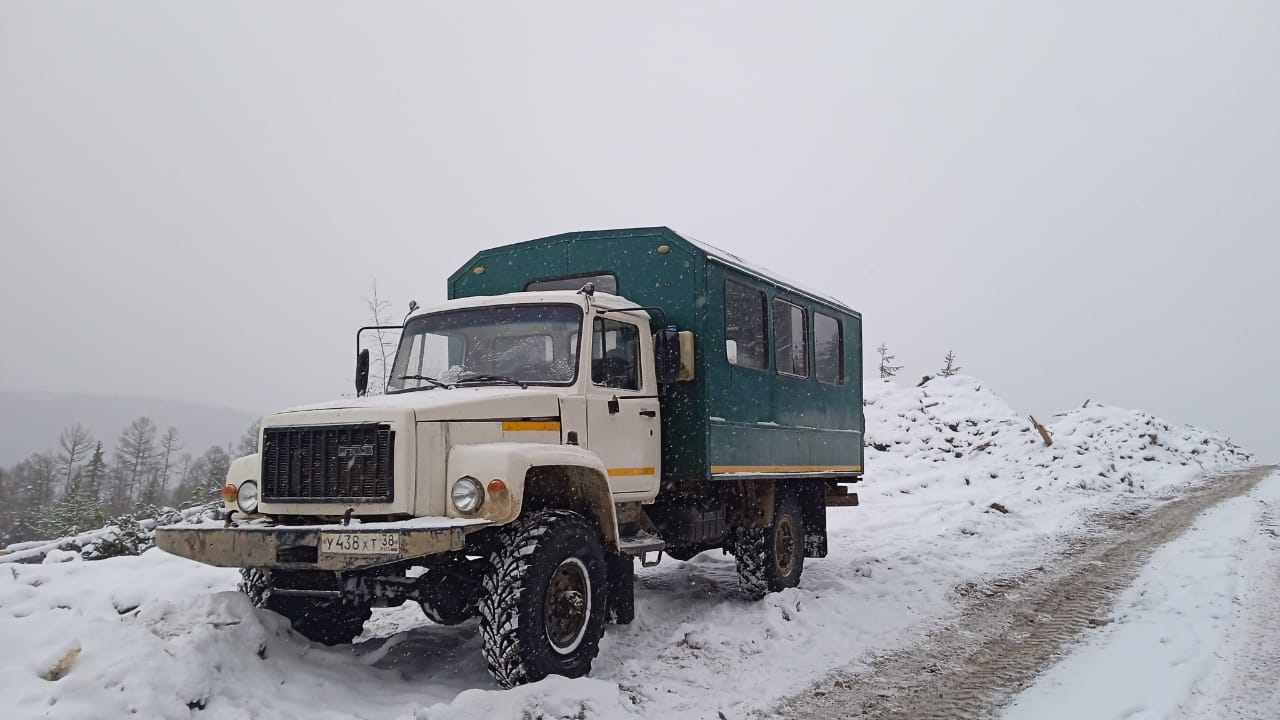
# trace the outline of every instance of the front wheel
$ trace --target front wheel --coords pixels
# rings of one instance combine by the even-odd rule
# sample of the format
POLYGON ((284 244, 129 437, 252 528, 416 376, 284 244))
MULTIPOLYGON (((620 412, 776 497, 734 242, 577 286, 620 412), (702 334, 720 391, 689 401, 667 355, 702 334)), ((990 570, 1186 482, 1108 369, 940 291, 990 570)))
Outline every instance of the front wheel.
POLYGON ((598 651, 607 611, 607 583, 603 551, 597 530, 579 513, 562 510, 542 510, 521 518, 500 530, 498 548, 491 554, 479 607, 483 652, 490 672, 501 686, 508 687, 536 681, 552 674, 575 678, 587 674, 598 651))

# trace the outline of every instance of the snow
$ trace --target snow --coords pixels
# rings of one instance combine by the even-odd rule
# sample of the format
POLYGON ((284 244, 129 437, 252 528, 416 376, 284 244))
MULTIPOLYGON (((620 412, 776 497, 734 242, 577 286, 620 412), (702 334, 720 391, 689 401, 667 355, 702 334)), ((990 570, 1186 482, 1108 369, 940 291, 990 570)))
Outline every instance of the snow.
MULTIPOLYGON (((327 524, 305 525, 290 525, 286 528, 291 531, 304 530, 345 530, 380 531, 439 529, 459 528, 488 524, 492 521, 480 518, 474 519, 443 517, 421 517, 402 520, 362 522, 359 518, 352 518, 348 526, 338 522, 327 524)), ((237 521, 235 529, 269 531, 282 527, 264 518, 250 520, 237 521)), ((202 529, 209 529, 208 523, 196 522, 186 522, 169 526, 175 529, 193 528, 202 529)))
POLYGON ((192 717, 190 707, 204 706, 198 717, 524 718, 589 717, 594 718, 743 717, 805 687, 829 668, 856 663, 915 640, 956 613, 957 585, 1037 565, 1055 552, 1054 540, 1100 510, 1168 498, 1210 470, 1251 464, 1250 456, 1211 432, 1165 423, 1144 413, 1093 404, 1063 414, 1047 426, 1055 442, 1047 448, 1031 424, 975 378, 956 376, 911 389, 880 382, 867 387, 867 481, 857 486, 863 506, 829 510, 830 553, 826 559, 807 559, 802 585, 752 603, 740 598, 732 558, 715 551, 637 571, 636 620, 629 626, 609 626, 590 679, 551 678, 516 690, 499 691, 484 669, 474 620, 452 628, 429 624, 416 606, 377 610, 354 646, 323 648, 294 635, 279 616, 254 609, 234 590, 236 571, 206 567, 152 549, 140 556, 82 563, 75 555, 46 554, 47 565, 0 564, 0 634, 8 645, 0 660, 0 717, 192 717))
POLYGON ((1275 718, 1280 697, 1273 680, 1280 669, 1280 618, 1273 604, 1280 585, 1276 556, 1280 546, 1268 509, 1280 502, 1280 475, 1273 474, 1247 495, 1230 500, 1203 514, 1188 533, 1159 549, 1134 584, 1123 593, 1116 605, 1115 622, 1094 631, 1090 639, 1023 692, 1004 715, 1004 720, 1052 720, 1056 718, 1197 718, 1275 718), (1263 663, 1253 652, 1264 645, 1263 663), (1270 622, 1252 622, 1259 615, 1270 622), (1259 639, 1258 631, 1270 631, 1259 639))
POLYGON ((426 410, 464 405, 482 399, 491 399, 511 396, 528 397, 532 394, 553 399, 557 397, 556 393, 534 385, 527 387, 501 385, 497 386, 453 386, 445 388, 431 388, 422 390, 344 398, 287 408, 276 414, 324 410, 361 409, 397 409, 426 410))

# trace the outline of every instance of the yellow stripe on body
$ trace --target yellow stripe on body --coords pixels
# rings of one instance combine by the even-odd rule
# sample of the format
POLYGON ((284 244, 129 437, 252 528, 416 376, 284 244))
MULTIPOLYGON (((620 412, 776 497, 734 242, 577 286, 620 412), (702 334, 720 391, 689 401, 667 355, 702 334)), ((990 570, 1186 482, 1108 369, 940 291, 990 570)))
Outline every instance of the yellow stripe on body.
POLYGON ((559 432, 561 428, 560 421, 504 421, 502 424, 502 431, 552 431, 559 432))
POLYGON ((717 474, 746 473, 788 473, 811 472, 859 472, 863 469, 861 465, 788 465, 766 466, 725 465, 723 466, 711 466, 711 472, 717 474))
POLYGON ((632 468, 608 468, 608 475, 612 477, 619 476, 637 476, 652 475, 656 473, 655 467, 634 467, 632 468))

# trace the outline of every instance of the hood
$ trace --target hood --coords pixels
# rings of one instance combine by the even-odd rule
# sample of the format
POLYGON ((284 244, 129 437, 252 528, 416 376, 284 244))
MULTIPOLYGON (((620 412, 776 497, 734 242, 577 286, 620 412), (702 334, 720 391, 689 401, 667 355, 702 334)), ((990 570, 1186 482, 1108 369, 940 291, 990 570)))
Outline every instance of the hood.
POLYGON ((533 417, 554 417, 559 415, 559 389, 531 386, 525 389, 514 386, 480 386, 473 387, 437 388, 403 393, 340 399, 328 402, 290 408, 276 414, 322 410, 389 409, 412 410, 418 421, 499 419, 533 417))

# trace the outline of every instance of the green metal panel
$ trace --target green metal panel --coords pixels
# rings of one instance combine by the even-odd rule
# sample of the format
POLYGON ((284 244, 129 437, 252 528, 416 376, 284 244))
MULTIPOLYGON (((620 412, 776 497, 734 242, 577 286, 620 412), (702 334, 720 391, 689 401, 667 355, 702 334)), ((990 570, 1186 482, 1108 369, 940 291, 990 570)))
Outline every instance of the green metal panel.
POLYGON ((712 466, 862 466, 863 452, 861 316, 842 304, 794 286, 717 249, 684 238, 666 227, 568 233, 482 251, 449 278, 449 298, 521 291, 531 279, 611 271, 618 277, 619 293, 640 305, 662 307, 668 323, 695 333, 695 381, 668 386, 663 393, 663 472, 665 480, 706 479, 712 466), (772 325, 770 321, 770 367, 760 370, 730 365, 725 355, 724 284, 728 276, 766 291, 771 309, 775 296, 805 308, 808 327, 810 378, 797 378, 778 374, 772 366, 772 325), (845 383, 839 387, 819 383, 813 376, 813 312, 819 310, 843 322, 845 345, 845 383))

